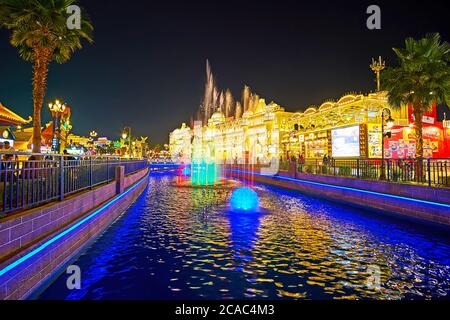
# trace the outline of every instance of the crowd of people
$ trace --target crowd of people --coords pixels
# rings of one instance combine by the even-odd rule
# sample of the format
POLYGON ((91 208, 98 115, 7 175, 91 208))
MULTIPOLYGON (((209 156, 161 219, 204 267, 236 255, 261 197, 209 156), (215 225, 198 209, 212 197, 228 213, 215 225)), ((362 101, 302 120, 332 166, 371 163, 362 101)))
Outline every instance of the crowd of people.
MULTIPOLYGON (((299 154, 299 155, 294 154, 289 159, 291 163, 296 163, 298 166, 298 171, 301 172, 303 171, 303 168, 306 162, 306 159, 304 155, 303 154, 299 154)), ((332 165, 334 159, 327 154, 325 154, 322 159, 322 165, 325 169, 326 168, 332 165)), ((283 162, 283 158, 280 158, 281 162, 283 162)))
MULTIPOLYGON (((20 160, 14 149, 7 140, 6 142, 0 142, 0 155, 1 165, 0 167, 2 171, 7 170, 15 169, 15 168, 19 169, 19 167, 23 169, 36 169, 38 166, 37 161, 40 160, 48 161, 49 162, 54 160, 54 155, 48 155, 41 158, 41 159, 35 155, 31 155, 25 160, 18 161, 20 160)), ((73 161, 77 160, 75 156, 70 155, 67 150, 63 150, 63 161, 73 161)), ((45 166, 45 163, 41 164, 45 166)), ((4 172, 1 174, 4 175, 4 172)))
MULTIPOLYGON (((349 159, 342 159, 342 161, 337 160, 325 153, 321 159, 313 159, 313 162, 308 163, 303 154, 295 154, 287 158, 289 162, 283 162, 283 158, 280 159, 281 163, 284 164, 284 170, 287 170, 292 165, 296 166, 298 172, 303 173, 306 166, 313 167, 313 171, 317 174, 329 174, 333 169, 338 171, 343 170, 347 167, 354 170, 356 166, 360 166, 361 171, 364 172, 369 170, 369 168, 377 168, 382 171, 383 166, 380 159, 376 159, 368 160, 364 159, 359 162, 353 162, 349 159)), ((422 165, 415 159, 411 157, 403 159, 385 159, 389 162, 385 167, 389 166, 389 171, 393 179, 405 179, 410 180, 414 178, 415 173, 420 171, 422 165)))

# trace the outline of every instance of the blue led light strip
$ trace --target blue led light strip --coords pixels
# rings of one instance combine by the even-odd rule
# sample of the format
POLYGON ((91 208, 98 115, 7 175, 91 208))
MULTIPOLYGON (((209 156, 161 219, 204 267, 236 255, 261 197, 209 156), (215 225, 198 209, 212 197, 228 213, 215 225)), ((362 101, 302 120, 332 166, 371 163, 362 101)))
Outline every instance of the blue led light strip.
POLYGON ((146 176, 133 186, 117 197, 113 199, 95 211, 85 218, 78 222, 74 225, 61 233, 50 239, 37 248, 32 251, 19 259, 13 262, 1 270, 0 271, 0 277, 26 261, 45 249, 46 248, 74 230, 78 228, 82 225, 96 216, 104 210, 109 207, 116 202, 139 186, 143 182, 146 180, 147 176, 146 176))
POLYGON ((386 197, 388 198, 399 199, 409 201, 436 206, 438 206, 446 208, 450 208, 450 205, 448 204, 441 203, 423 200, 406 197, 387 194, 376 192, 347 187, 333 185, 303 180, 286 177, 278 176, 267 175, 248 171, 238 170, 232 170, 228 169, 225 171, 230 171, 238 173, 251 174, 259 176, 272 178, 276 179, 283 180, 312 185, 331 188, 337 189, 357 192, 386 197))
POLYGON ((153 167, 181 167, 186 166, 188 165, 176 164, 151 164, 148 166, 153 167))

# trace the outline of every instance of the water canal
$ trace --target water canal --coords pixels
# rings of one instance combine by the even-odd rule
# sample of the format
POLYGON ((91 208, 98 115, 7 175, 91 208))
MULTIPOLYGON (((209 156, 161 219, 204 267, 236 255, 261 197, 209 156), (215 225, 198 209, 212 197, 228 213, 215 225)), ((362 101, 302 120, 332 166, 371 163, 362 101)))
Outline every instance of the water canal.
POLYGON ((251 213, 234 212, 229 206, 230 190, 226 188, 195 188, 177 186, 177 176, 169 174, 153 174, 149 179, 149 186, 135 204, 94 242, 72 264, 80 266, 82 273, 81 290, 68 290, 66 285, 67 275, 63 273, 54 279, 45 290, 37 295, 37 299, 275 299, 283 298, 316 299, 351 298, 374 299, 414 299, 447 297, 450 293, 450 242, 448 232, 362 210, 308 197, 295 192, 262 185, 254 185, 260 201, 259 211, 251 213), (377 287, 377 275, 379 271, 381 287, 377 287))

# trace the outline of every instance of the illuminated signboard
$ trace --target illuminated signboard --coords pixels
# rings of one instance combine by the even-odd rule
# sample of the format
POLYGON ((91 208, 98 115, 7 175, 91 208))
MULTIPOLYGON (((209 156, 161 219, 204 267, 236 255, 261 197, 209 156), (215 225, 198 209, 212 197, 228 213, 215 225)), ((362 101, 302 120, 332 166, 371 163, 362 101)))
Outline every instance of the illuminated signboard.
POLYGON ((360 126, 353 126, 351 127, 341 128, 332 130, 332 156, 336 158, 351 157, 360 157, 360 126))
POLYGON ((381 158, 382 156, 382 131, 381 124, 368 124, 368 157, 371 158, 381 158))

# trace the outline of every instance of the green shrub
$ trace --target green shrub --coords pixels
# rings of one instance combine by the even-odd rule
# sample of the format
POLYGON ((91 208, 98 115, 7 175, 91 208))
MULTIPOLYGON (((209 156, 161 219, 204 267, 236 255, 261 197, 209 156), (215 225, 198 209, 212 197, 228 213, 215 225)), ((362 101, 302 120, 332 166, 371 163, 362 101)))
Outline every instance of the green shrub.
POLYGON ((344 176, 351 176, 351 167, 346 166, 342 166, 340 167, 339 168, 339 175, 344 176))

